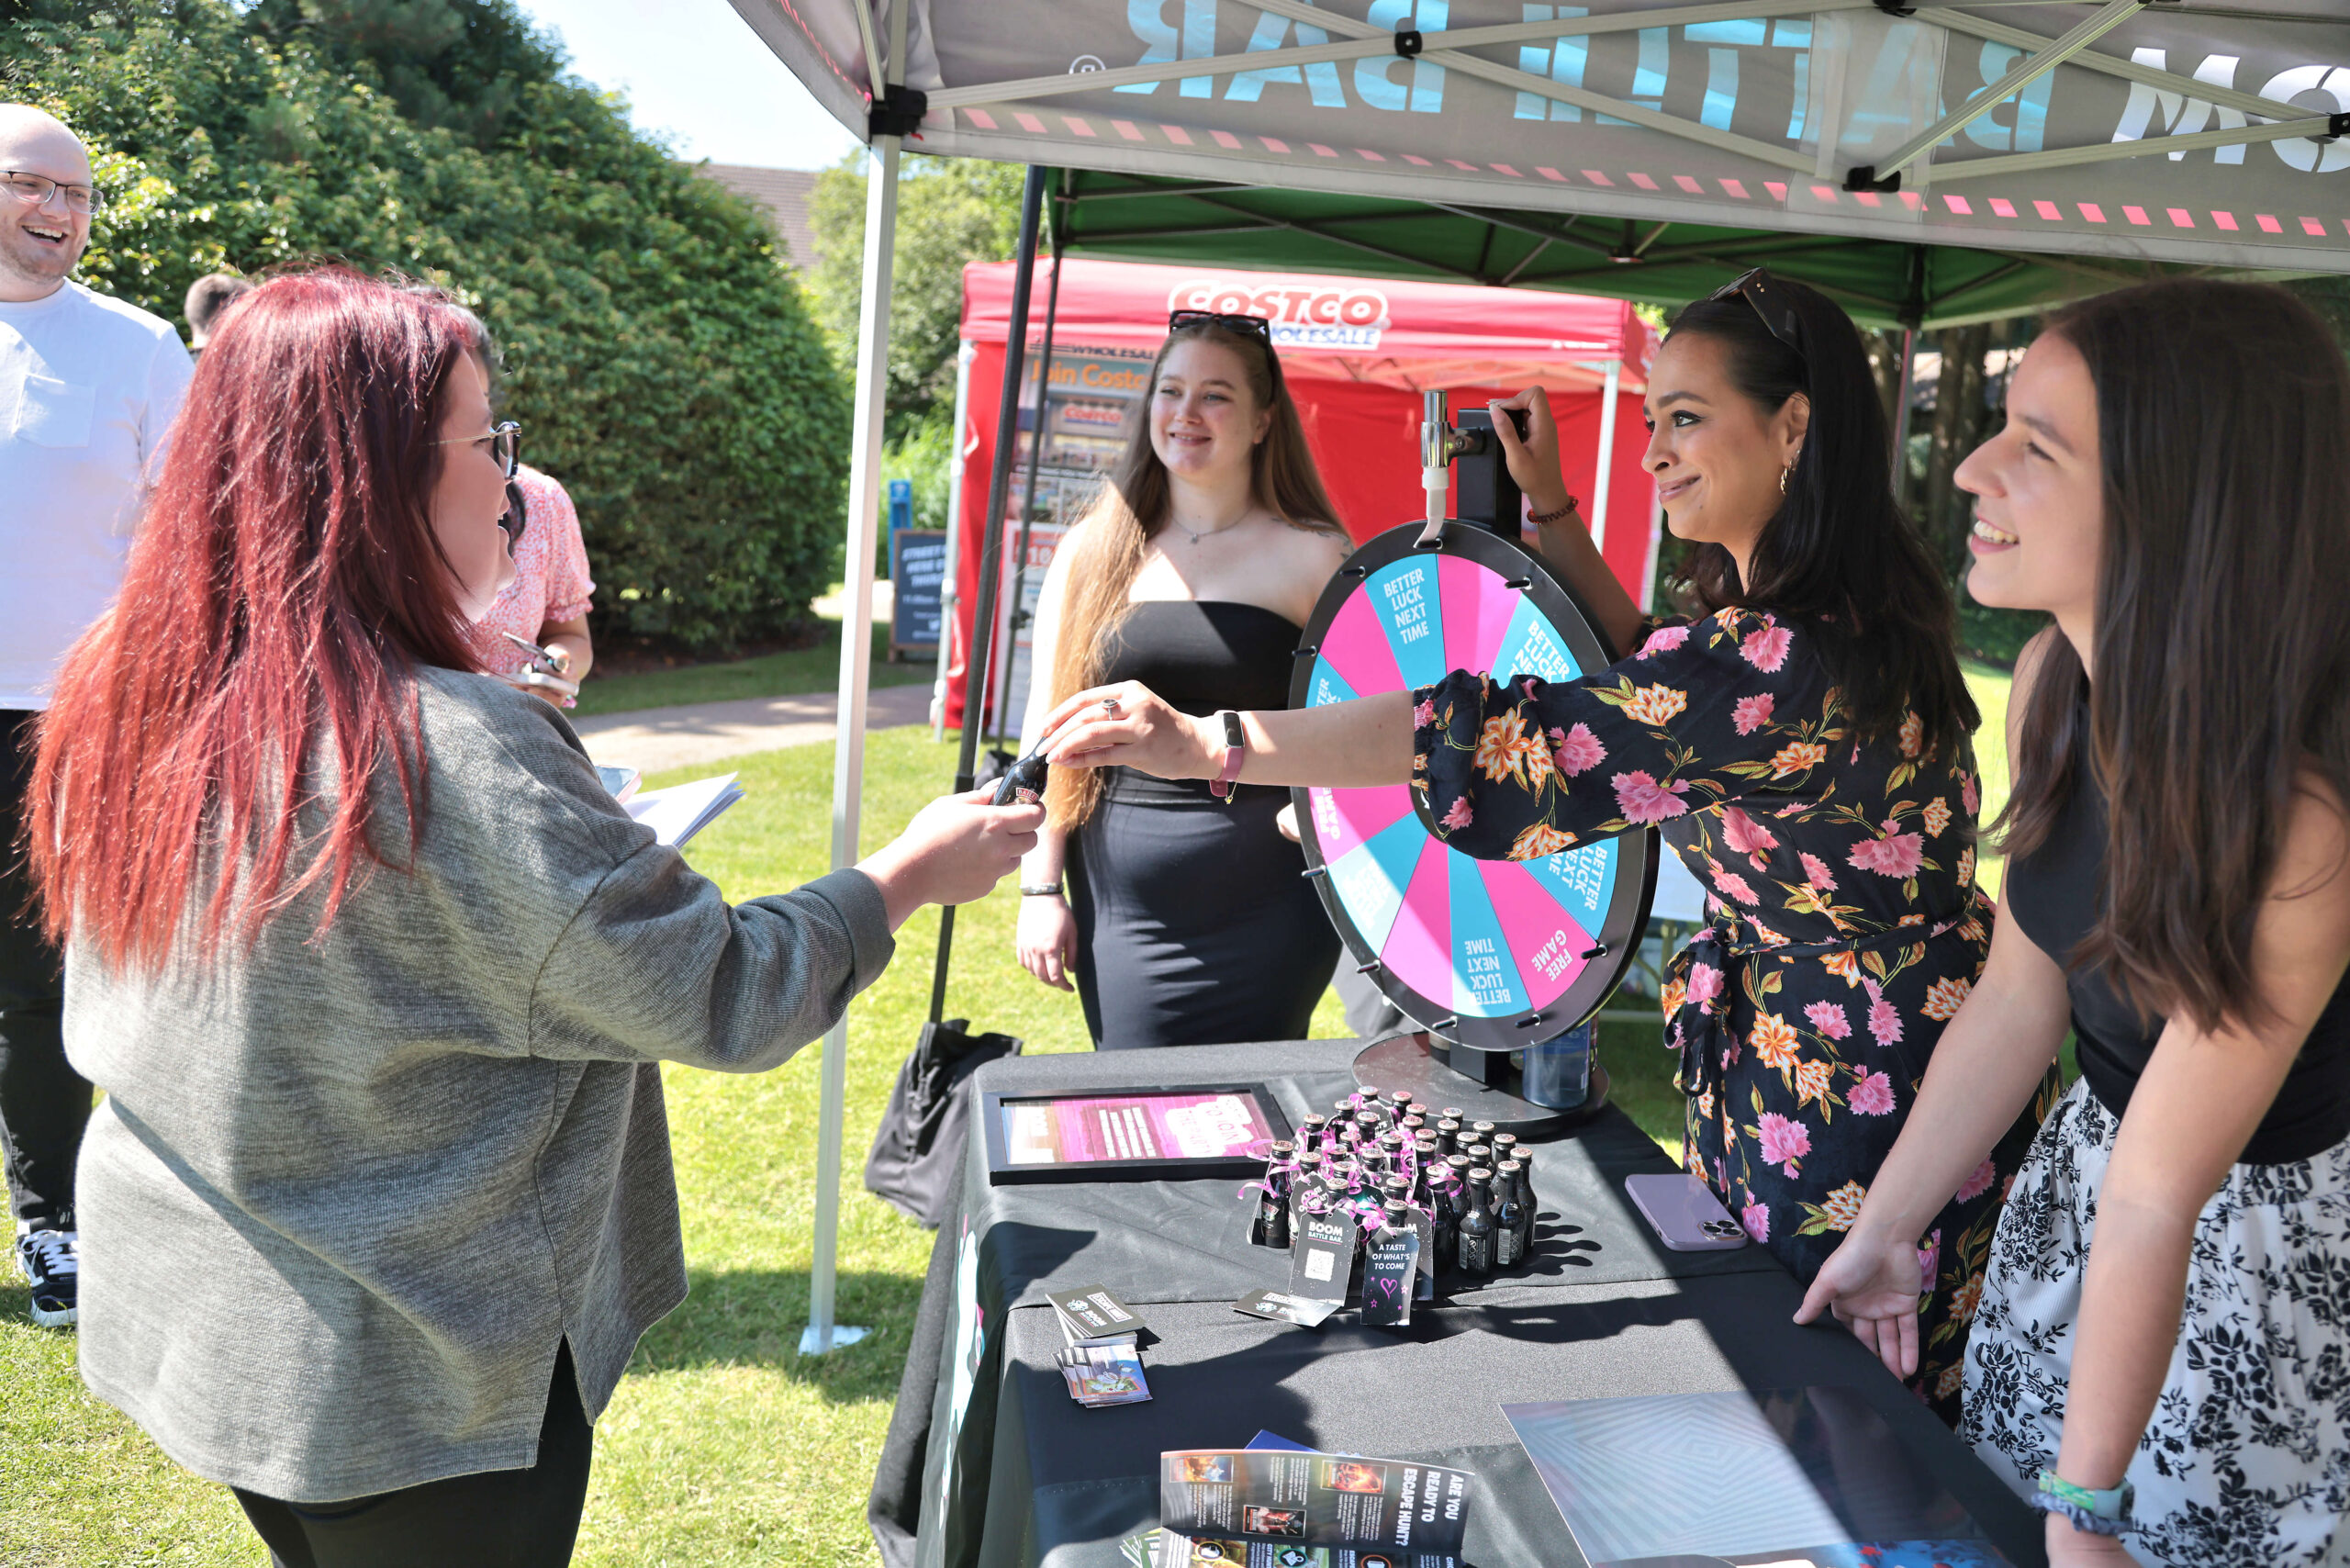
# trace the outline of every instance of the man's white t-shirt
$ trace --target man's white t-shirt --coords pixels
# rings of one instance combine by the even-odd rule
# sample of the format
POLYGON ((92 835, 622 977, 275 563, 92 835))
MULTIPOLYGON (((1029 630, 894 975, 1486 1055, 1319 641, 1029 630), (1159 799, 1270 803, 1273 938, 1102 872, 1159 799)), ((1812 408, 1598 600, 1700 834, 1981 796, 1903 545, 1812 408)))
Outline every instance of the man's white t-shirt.
POLYGON ((106 608, 120 587, 129 548, 192 374, 192 362, 172 325, 155 316, 69 281, 47 298, 29 303, 0 302, 0 711, 46 708, 57 668, 69 646, 106 608))

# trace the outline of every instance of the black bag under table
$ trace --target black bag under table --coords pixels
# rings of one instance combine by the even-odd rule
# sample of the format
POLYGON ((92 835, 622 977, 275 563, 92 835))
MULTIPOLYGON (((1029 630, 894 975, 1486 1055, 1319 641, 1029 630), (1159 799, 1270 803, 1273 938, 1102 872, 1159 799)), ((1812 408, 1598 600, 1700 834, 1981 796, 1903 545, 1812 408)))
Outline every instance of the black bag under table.
MULTIPOLYGON (((1464 1553, 1477 1568, 1583 1563, 1501 1412, 1503 1403, 1833 1384, 1857 1389, 2021 1568, 2042 1563, 2042 1523, 1842 1327, 1795 1327, 1801 1291, 1762 1249, 1680 1254, 1662 1248, 1622 1191, 1624 1176, 1674 1169, 1648 1137, 1613 1108, 1563 1138, 1528 1145, 1540 1210, 1531 1266, 1416 1311, 1408 1329, 1362 1329, 1350 1308, 1315 1330, 1237 1315, 1229 1305, 1251 1287, 1286 1287, 1287 1255, 1247 1245, 1249 1209, 1234 1180, 989 1185, 984 1139, 973 1137, 937 1238, 868 1512, 886 1568, 1120 1568, 1119 1540, 1157 1522, 1158 1453, 1174 1449, 1239 1447, 1261 1428, 1317 1448, 1455 1464, 1480 1476, 1464 1553), (1053 1357, 1064 1342, 1044 1292, 1094 1282, 1142 1309, 1158 1338, 1143 1350, 1152 1402, 1088 1410, 1071 1401, 1053 1357)), ((1007 1058, 985 1065, 960 1092, 1060 1093, 1108 1088, 1263 1081, 1292 1123, 1348 1093, 1359 1040, 1268 1043, 1007 1058)))

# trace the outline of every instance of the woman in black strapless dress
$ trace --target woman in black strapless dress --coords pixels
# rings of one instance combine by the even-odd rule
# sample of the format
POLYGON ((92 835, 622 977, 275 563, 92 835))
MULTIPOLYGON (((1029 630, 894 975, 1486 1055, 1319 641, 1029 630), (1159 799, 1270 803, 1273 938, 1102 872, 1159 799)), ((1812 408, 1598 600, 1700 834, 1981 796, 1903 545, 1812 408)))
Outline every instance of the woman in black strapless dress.
MULTIPOLYGON (((1138 679, 1192 714, 1284 706, 1303 622, 1351 547, 1335 525, 1263 324, 1253 318, 1177 318, 1101 498, 1057 554, 1038 605, 1035 666, 1052 677, 1031 684, 1030 729, 1068 692, 1109 681, 1138 679)), ((1204 782, 1169 782, 1121 769, 1057 774, 1047 798, 1053 818, 1024 868, 1017 957, 1043 982, 1078 991, 1096 1049, 1304 1037, 1341 946, 1304 872, 1304 853, 1278 824, 1287 790, 1236 784, 1227 799, 1204 782)))
MULTIPOLYGON (((1289 797, 1286 789, 1237 784, 1228 806, 1199 780, 1168 781, 1125 768, 1112 770, 1093 814, 1073 834, 1064 875, 1078 932, 1076 979, 1089 1029, 1100 1048, 1304 1037, 1312 1013, 1331 975, 1341 943, 1309 881, 1301 847, 1281 834, 1275 819, 1289 797)), ((1107 640, 1105 679, 1140 679, 1191 714, 1286 705, 1288 681, 1302 628, 1279 613, 1248 602, 1174 600, 1135 603, 1107 640)))

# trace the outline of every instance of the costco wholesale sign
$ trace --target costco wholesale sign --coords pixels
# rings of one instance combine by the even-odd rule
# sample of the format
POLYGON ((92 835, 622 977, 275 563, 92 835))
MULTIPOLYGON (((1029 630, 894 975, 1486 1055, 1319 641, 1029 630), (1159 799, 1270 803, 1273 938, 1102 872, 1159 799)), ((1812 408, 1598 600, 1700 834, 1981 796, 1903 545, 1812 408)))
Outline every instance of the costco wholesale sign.
MULTIPOLYGON (((1048 400, 1040 424, 1033 412, 1041 323, 1032 321, 1012 493, 997 646, 1012 650, 1007 712, 1015 727, 1026 707, 1032 615, 1046 568, 1067 528, 1080 519, 1118 452, 1173 309, 1266 317, 1312 450, 1340 523, 1360 540, 1382 532, 1422 509, 1416 437, 1424 387, 1451 388, 1456 409, 1531 384, 1543 385, 1561 420, 1570 480, 1600 520, 1599 452, 1604 433, 1612 440, 1604 526, 1596 528, 1607 560, 1629 591, 1645 596, 1653 563, 1653 487, 1638 465, 1645 439, 1638 409, 1655 336, 1624 302, 1549 293, 1513 296, 1509 311, 1495 311, 1493 292, 1469 286, 1070 260, 1062 264, 1048 400), (1019 532, 1031 445, 1042 439, 1024 554, 1019 532), (1616 377, 1617 414, 1610 433, 1601 417, 1611 364, 1616 377)), ((967 268, 962 336, 972 345, 972 364, 958 415, 964 454, 959 583, 972 603, 1009 316, 1012 263, 967 268)), ((947 722, 959 716, 959 682, 949 679, 947 722)))

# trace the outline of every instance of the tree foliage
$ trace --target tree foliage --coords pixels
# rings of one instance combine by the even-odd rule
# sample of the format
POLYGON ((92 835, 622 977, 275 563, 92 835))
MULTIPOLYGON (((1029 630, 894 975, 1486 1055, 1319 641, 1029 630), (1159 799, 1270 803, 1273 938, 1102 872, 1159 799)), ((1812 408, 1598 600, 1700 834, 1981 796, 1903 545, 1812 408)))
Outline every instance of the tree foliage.
MULTIPOLYGON (((892 440, 901 440, 924 422, 947 417, 951 411, 959 334, 963 268, 967 263, 1008 260, 1015 252, 1024 168, 1015 164, 909 154, 901 163, 891 293, 887 430, 892 440)), ((853 366, 861 302, 862 252, 867 197, 864 151, 856 151, 821 175, 810 197, 809 218, 817 258, 809 278, 815 311, 843 367, 853 366)))
POLYGON ((222 0, 16 0, 0 7, 0 60, 10 96, 50 106, 90 142, 107 202, 80 276, 173 319, 194 276, 327 256, 434 279, 481 310, 505 350, 508 412, 523 423, 526 459, 562 478, 578 504, 598 588, 598 626, 717 647, 771 633, 800 617, 832 569, 843 515, 849 419, 845 389, 762 214, 630 129, 621 103, 564 75, 561 58, 507 0, 263 0, 241 10, 222 0))

